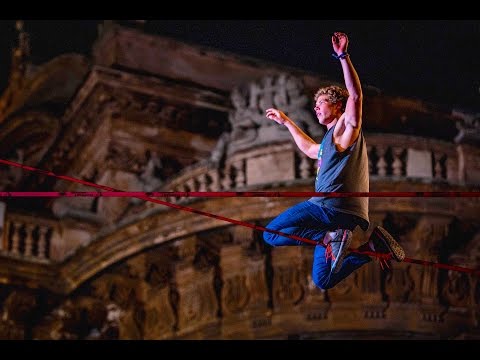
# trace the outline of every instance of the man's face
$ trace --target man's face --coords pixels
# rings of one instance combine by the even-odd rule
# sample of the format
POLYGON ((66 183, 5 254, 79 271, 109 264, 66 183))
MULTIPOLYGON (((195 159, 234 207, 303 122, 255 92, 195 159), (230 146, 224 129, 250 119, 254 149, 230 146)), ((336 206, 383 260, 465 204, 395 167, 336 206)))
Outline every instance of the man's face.
POLYGON ((332 104, 329 99, 327 95, 320 95, 317 99, 314 109, 318 120, 320 124, 325 125, 329 124, 331 121, 335 120, 336 116, 337 104, 332 104))

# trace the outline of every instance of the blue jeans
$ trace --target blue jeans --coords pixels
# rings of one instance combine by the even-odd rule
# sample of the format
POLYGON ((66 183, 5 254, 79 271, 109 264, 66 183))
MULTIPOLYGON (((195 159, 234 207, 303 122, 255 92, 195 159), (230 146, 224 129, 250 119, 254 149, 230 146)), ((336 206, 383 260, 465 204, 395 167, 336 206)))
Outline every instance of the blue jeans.
MULTIPOLYGON (((323 243, 323 238, 326 232, 338 229, 348 229, 353 231, 358 224, 358 219, 356 216, 344 213, 320 206, 308 201, 303 201, 280 214, 267 225, 266 228, 301 237, 317 241, 319 244, 315 246, 312 274, 312 279, 316 286, 322 289, 327 289, 331 288, 363 265, 371 261, 370 257, 366 255, 354 253, 350 253, 345 256, 343 264, 338 273, 331 273, 331 259, 325 260, 325 253, 326 249, 323 243)), ((310 245, 306 243, 269 232, 264 232, 263 235, 265 242, 272 246, 287 246, 310 245)))

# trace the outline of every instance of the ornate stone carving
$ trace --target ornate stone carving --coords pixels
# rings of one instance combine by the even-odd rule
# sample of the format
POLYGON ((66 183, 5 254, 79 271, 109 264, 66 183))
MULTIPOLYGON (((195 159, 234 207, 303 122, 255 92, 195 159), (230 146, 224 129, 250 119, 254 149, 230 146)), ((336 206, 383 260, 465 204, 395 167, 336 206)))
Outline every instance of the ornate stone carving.
POLYGON ((137 340, 143 339, 145 335, 145 329, 146 313, 143 302, 139 302, 133 307, 126 311, 122 317, 119 322, 119 329, 120 337, 124 339, 128 339, 137 340))
POLYGON ((108 152, 105 159, 105 163, 107 168, 129 172, 134 173, 140 176, 145 169, 147 164, 142 154, 138 154, 134 153, 130 147, 114 142, 110 142, 108 148, 108 152))
MULTIPOLYGON (((48 160, 53 166, 53 171, 62 173, 73 164, 78 165, 78 161, 74 162, 71 160, 81 158, 85 149, 85 145, 93 138, 100 127, 105 125, 105 119, 110 118, 113 103, 112 96, 112 89, 108 86, 101 84, 97 84, 92 92, 84 93, 79 93, 76 100, 80 101, 82 106, 77 108, 80 104, 73 104, 65 113, 62 119, 64 126, 64 132, 60 142, 57 143, 50 154, 48 160)), ((99 143, 104 146, 105 138, 104 141, 99 143)))
POLYGON ((197 236, 196 235, 177 240, 173 245, 177 255, 177 266, 184 267, 192 266, 195 257, 197 246, 197 236))
POLYGON ((162 184, 165 179, 165 177, 162 173, 163 166, 162 161, 159 155, 155 151, 151 153, 148 149, 145 155, 146 159, 146 162, 141 171, 141 173, 138 178, 139 178, 143 191, 151 191, 155 189, 162 184))
POLYGON ((290 267, 276 267, 274 275, 274 302, 279 304, 289 303, 287 304, 295 305, 299 303, 302 298, 304 294, 303 288, 300 283, 300 274, 298 268, 290 267))
POLYGON ((223 285, 222 294, 223 296, 222 303, 226 310, 230 313, 238 313, 244 310, 249 301, 249 292, 247 288, 246 281, 246 277, 243 273, 238 275, 232 276, 226 278, 223 285))
POLYGON ((283 126, 279 126, 271 120, 266 119, 264 113, 267 108, 276 107, 282 110, 295 121, 301 127, 315 137, 320 135, 324 132, 315 121, 311 112, 306 109, 310 99, 303 94, 303 84, 301 80, 287 74, 280 74, 276 77, 266 76, 258 82, 253 82, 243 87, 235 87, 231 93, 231 99, 234 109, 228 116, 232 127, 231 142, 228 153, 265 143, 287 139, 291 136, 283 126))
MULTIPOLYGON (((268 245, 264 241, 262 232, 248 228, 244 227, 233 227, 232 230, 233 238, 233 242, 240 245, 242 247, 244 254, 251 258, 253 260, 263 260, 269 251, 268 245)), ((254 223, 261 226, 260 222, 254 223)))
POLYGON ((201 234, 198 236, 199 240, 196 245, 196 253, 193 262, 194 267, 198 270, 207 270, 218 265, 219 259, 219 247, 221 246, 221 242, 220 242, 223 237, 222 233, 208 233, 204 234, 201 234))
POLYGON ((449 305, 454 306, 469 306, 471 298, 470 297, 470 283, 469 278, 466 274, 453 271, 448 271, 448 275, 447 280, 443 287, 442 292, 443 297, 447 301, 449 305))
MULTIPOLYGON (((126 197, 100 197, 98 201, 97 213, 101 215, 105 221, 111 224, 116 222, 130 204, 130 199, 126 197)), ((102 184, 109 184, 110 187, 124 191, 131 191, 139 188, 137 177, 133 174, 129 172, 118 170, 112 170, 108 169, 98 181, 102 184)))
POLYGON ((128 269, 128 275, 129 277, 141 280, 145 279, 147 275, 147 273, 149 266, 147 263, 146 254, 140 254, 138 255, 133 257, 129 259, 125 262, 128 269))
POLYGON ((413 293, 415 289, 415 282, 413 277, 411 273, 413 268, 409 265, 399 264, 393 264, 391 270, 386 274, 385 281, 385 292, 387 296, 389 301, 393 302, 397 302, 406 303, 412 301, 413 293))
POLYGON ((456 121, 456 126, 459 131, 453 140, 457 143, 462 144, 480 145, 480 114, 468 114, 463 112, 457 111, 453 111, 453 115, 458 117, 461 119, 456 121))
POLYGON ((328 299, 334 303, 337 301, 344 301, 347 299, 352 299, 356 293, 357 293, 358 289, 356 285, 358 283, 357 278, 359 274, 355 272, 352 275, 338 283, 336 286, 328 290, 328 299))
POLYGON ((272 287, 273 303, 274 307, 288 307, 296 305, 302 301, 305 294, 304 285, 304 278, 301 277, 302 273, 301 268, 301 248, 297 247, 286 247, 282 248, 275 248, 272 253, 273 281, 272 287))
POLYGON ((160 339, 171 336, 176 324, 176 315, 170 301, 169 288, 165 288, 161 289, 151 289, 147 295, 148 301, 145 305, 145 323, 144 327, 145 339, 160 339))
POLYGON ((214 268, 206 272, 202 272, 194 271, 192 267, 177 273, 176 280, 179 292, 179 305, 178 309, 179 317, 179 330, 184 331, 201 326, 215 320, 217 316, 218 304, 213 284, 214 274, 214 268))
POLYGON ((300 306, 301 311, 304 315, 304 319, 309 322, 313 322, 325 320, 327 319, 331 304, 329 301, 327 291, 319 289, 314 283, 312 279, 312 275, 313 257, 314 247, 301 247, 301 254, 302 261, 301 272, 301 283, 304 284, 305 294, 304 299, 300 306))
MULTIPOLYGON (((415 338, 424 336, 455 337, 457 331, 475 332, 479 322, 480 282, 474 277, 444 272, 412 264, 392 262, 392 271, 381 272, 375 262, 364 267, 329 291, 319 290, 311 280, 312 247, 273 249, 264 243, 261 232, 238 226, 224 226, 214 221, 157 206, 133 207, 132 203, 78 199, 59 204, 62 211, 74 208, 100 220, 94 224, 65 218, 56 225, 35 228, 37 212, 19 222, 14 207, 8 207, 7 224, 13 226, 3 240, 0 301, 3 310, 0 326, 0 338, 81 339, 264 338, 317 338, 328 332, 332 336, 394 336, 415 338), (21 255, 43 254, 42 244, 66 256, 43 255, 61 262, 25 262, 21 255), (44 293, 43 285, 66 296, 60 300, 44 293), (175 255, 164 248, 164 242, 172 240, 175 255), (102 216, 109 218, 110 224, 102 223, 102 216), (20 290, 22 283, 32 290, 20 290)), ((226 127, 227 109, 224 96, 244 75, 275 72, 218 56, 222 64, 240 70, 223 81, 225 72, 214 70, 218 80, 196 77, 193 70, 181 81, 167 73, 128 73, 128 67, 107 68, 108 60, 93 68, 60 121, 41 113, 26 116, 22 108, 1 120, 0 153, 33 166, 38 159, 55 172, 126 190, 154 190, 171 176, 173 187, 164 190, 209 191, 243 188, 249 190, 281 188, 290 191, 312 190, 305 185, 314 174, 314 163, 298 154, 287 130, 264 117, 266 107, 280 107, 314 138, 323 132, 313 116, 300 79, 286 74, 267 76, 232 91, 231 131, 222 134, 212 154, 213 142, 226 127), (288 173, 283 179, 271 170, 267 175, 264 168, 274 163, 284 165, 288 173), (187 85, 190 80, 200 83, 187 85)), ((372 134, 372 178, 372 190, 461 190, 463 183, 476 185, 476 147, 464 143, 477 138, 469 130, 478 130, 478 115, 459 125, 458 146, 421 137, 398 137, 394 147, 384 134, 372 134), (406 178, 408 148, 424 151, 431 175, 421 184, 406 178)), ((476 232, 477 199, 452 201, 374 200, 371 209, 372 226, 383 225, 397 238, 411 257, 478 267, 480 248, 476 232), (449 230, 449 216, 455 216, 472 224, 470 229, 449 230)), ((198 209, 239 219, 261 225, 293 199, 250 200, 238 201, 186 199, 198 209)), ((368 118, 379 123, 398 118, 387 103, 375 95, 368 118)), ((29 95, 28 81, 13 94, 5 94, 0 105, 0 115, 4 115, 29 95)), ((156 39, 129 31, 125 37, 134 44, 145 39, 145 54, 152 49, 156 39)), ((50 188, 47 183, 29 181, 32 191, 50 188)), ((310 90, 323 80, 304 74, 310 90)), ((202 70, 209 65, 210 52, 201 52, 202 70)), ((8 187, 25 180, 20 173, 12 175, 8 187)), ((91 190, 69 184, 60 190, 91 190)), ((443 116, 422 107, 424 116, 443 116)), ((64 81, 74 92, 76 82, 64 81)), ((133 67, 135 58, 126 53, 133 67)), ((52 110, 63 112, 62 105, 52 110)))
POLYGON ((146 283, 150 285, 151 288, 156 289, 162 289, 171 285, 173 278, 174 266, 177 256, 173 247, 169 245, 170 246, 162 246, 145 254, 147 259, 146 262, 147 270, 144 279, 146 283))

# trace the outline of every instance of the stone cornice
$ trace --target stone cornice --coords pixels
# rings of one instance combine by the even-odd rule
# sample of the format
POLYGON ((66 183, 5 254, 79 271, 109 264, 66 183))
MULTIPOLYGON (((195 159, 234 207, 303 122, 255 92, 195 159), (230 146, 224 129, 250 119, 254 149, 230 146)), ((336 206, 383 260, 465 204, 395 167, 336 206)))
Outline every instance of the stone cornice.
POLYGON ((125 68, 137 72, 146 73, 173 79, 177 81, 198 84, 228 92, 235 86, 239 84, 254 81, 266 75, 287 72, 304 76, 306 81, 314 87, 326 80, 302 71, 289 67, 235 54, 196 45, 189 44, 167 37, 156 35, 151 35, 134 29, 116 26, 105 32, 96 42, 93 50, 94 62, 100 66, 125 68))
MULTIPOLYGON (((48 157, 44 159, 43 164, 53 164, 53 170, 71 173, 70 165, 75 163, 76 168, 85 166, 72 161, 91 139, 103 122, 115 114, 130 110, 155 116, 162 104, 177 104, 193 111, 212 111, 227 112, 229 101, 224 94, 216 93, 203 88, 188 86, 142 75, 136 75, 128 74, 118 70, 103 68, 96 66, 92 71, 64 114, 62 121, 65 127, 63 135, 51 150, 48 157), (154 107, 149 106, 152 104, 159 104, 154 107)), ((47 167, 52 169, 51 165, 47 167)))

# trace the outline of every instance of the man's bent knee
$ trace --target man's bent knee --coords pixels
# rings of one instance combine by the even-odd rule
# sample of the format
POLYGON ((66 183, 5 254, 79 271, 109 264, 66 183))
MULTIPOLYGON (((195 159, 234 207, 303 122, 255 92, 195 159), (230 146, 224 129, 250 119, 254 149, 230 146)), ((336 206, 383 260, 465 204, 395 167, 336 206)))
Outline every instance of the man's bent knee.
POLYGON ((274 239, 276 236, 275 234, 267 232, 264 232, 263 234, 263 238, 266 243, 272 246, 275 246, 274 239))
POLYGON ((333 287, 333 285, 330 281, 330 277, 328 276, 317 277, 313 276, 312 279, 313 283, 319 288, 322 290, 327 290, 333 287))

